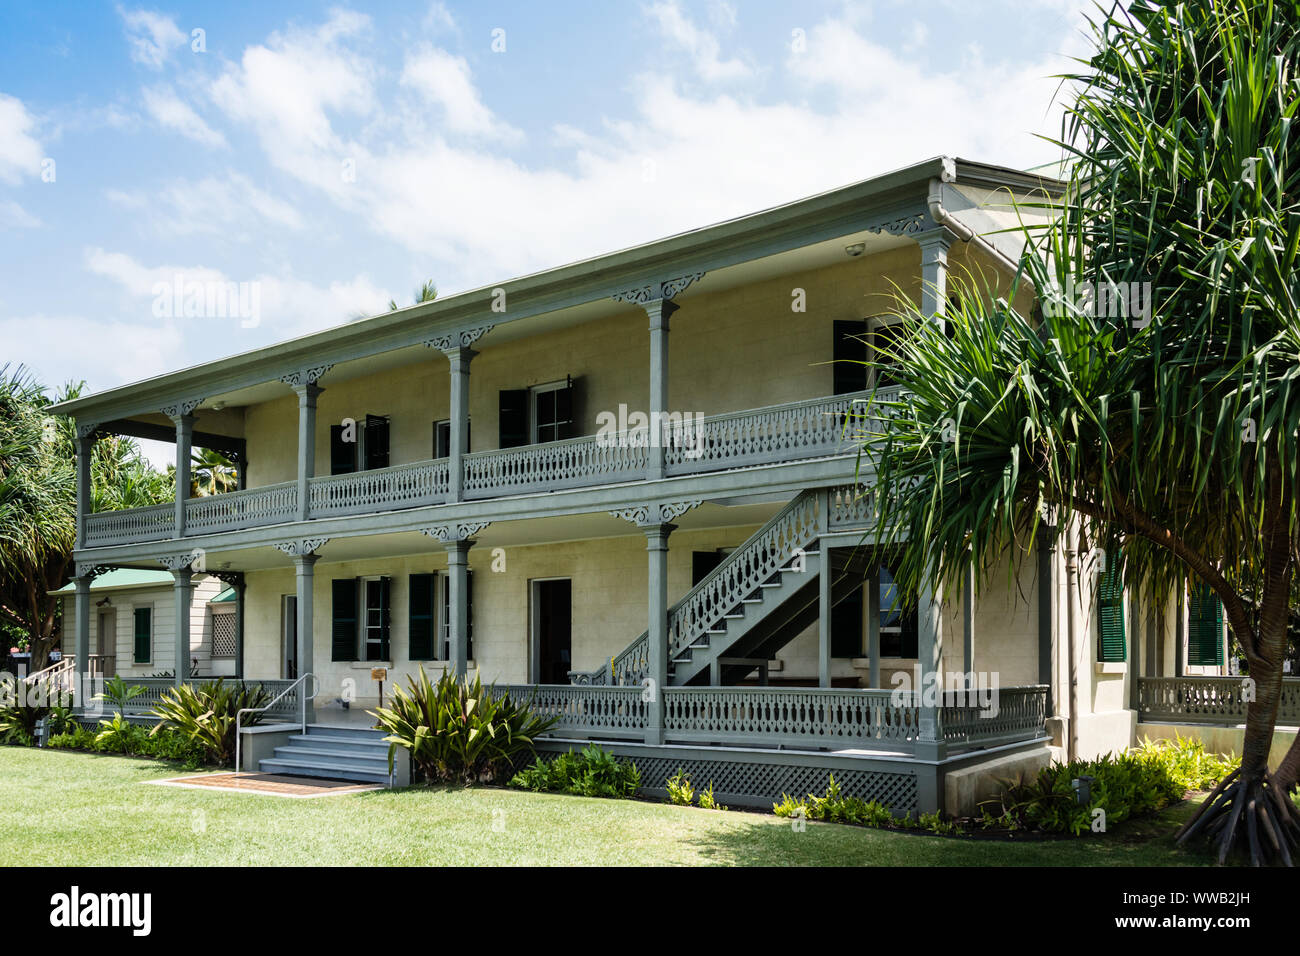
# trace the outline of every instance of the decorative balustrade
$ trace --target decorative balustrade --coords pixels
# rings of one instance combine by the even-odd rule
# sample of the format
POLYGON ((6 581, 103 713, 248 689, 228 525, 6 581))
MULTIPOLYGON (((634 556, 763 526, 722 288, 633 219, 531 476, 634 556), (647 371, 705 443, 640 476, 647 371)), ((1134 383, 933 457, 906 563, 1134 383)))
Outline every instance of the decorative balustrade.
POLYGON ((665 450, 665 463, 668 475, 689 474, 847 453, 854 450, 857 431, 854 422, 867 411, 868 393, 862 392, 712 416, 674 427, 669 425, 670 439, 665 450))
MULTIPOLYGON (((1166 721, 1182 723, 1240 724, 1245 722, 1247 714, 1246 677, 1187 676, 1183 677, 1137 677, 1139 719, 1146 721, 1166 721)), ((1300 726, 1300 678, 1283 678, 1276 722, 1281 725, 1300 726)))
POLYGON ((1045 725, 1048 686, 1044 685, 983 688, 969 693, 945 691, 944 705, 940 713, 940 723, 943 739, 951 745, 987 744, 1003 740, 1023 739, 1028 735, 1042 732, 1045 725))
POLYGON ((277 524, 296 520, 298 507, 296 481, 189 499, 186 503, 186 526, 189 533, 217 532, 253 526, 277 524))
MULTIPOLYGON (((903 753, 911 752, 920 735, 921 705, 917 694, 878 689, 853 689, 689 686, 664 688, 665 742, 797 747, 807 749, 864 749, 903 753)), ((639 686, 514 685, 507 688, 516 699, 529 702, 539 714, 560 718, 548 736, 639 739, 646 733, 648 709, 639 686)), ((1044 736, 1046 686, 999 688, 996 707, 981 707, 979 703, 963 703, 949 692, 939 713, 937 733, 954 751, 1044 736)))
MULTIPOLYGON (((853 453, 879 416, 865 392, 709 416, 679 428, 669 425, 670 439, 664 451, 666 474, 680 476, 853 453)), ((633 431, 471 453, 463 456, 463 495, 468 500, 645 480, 650 458, 646 430, 633 431)), ((441 504, 447 500, 449 486, 448 459, 436 459, 341 475, 316 477, 309 480, 309 515, 315 519, 441 504)), ((299 512, 296 481, 187 500, 186 507, 187 534, 212 533, 296 521, 299 512)), ((175 531, 174 504, 87 514, 85 546, 94 547, 171 538, 175 531)), ((851 501, 835 509, 832 522, 862 522, 861 506, 851 501)), ((875 402, 896 402, 897 389, 876 391, 875 402)))
POLYGON ((645 478, 649 457, 645 441, 635 444, 623 432, 600 438, 589 436, 520 447, 471 453, 464 458, 464 491, 466 498, 478 498, 608 484, 645 478))
MULTIPOLYGON (((124 709, 128 713, 140 715, 149 713, 175 685, 174 678, 142 678, 122 677, 127 686, 138 686, 144 689, 143 693, 129 701, 124 709)), ((268 693, 268 700, 288 688, 294 681, 277 679, 240 681, 234 678, 223 678, 224 685, 260 686, 268 693)), ((299 709, 298 689, 288 694, 267 712, 268 717, 295 717, 299 709)), ((188 682, 195 686, 217 680, 215 677, 194 677, 188 682)), ((105 710, 110 707, 105 703, 105 710)))
POLYGON ((309 506, 312 517, 325 517, 441 504, 446 500, 449 485, 448 460, 443 458, 342 475, 314 478, 309 481, 309 506))
POLYGON ((913 702, 899 707, 892 699, 892 691, 879 690, 729 687, 671 687, 665 691, 665 739, 670 741, 786 745, 810 748, 846 749, 869 746, 873 749, 907 751, 919 732, 919 709, 913 702))
POLYGON ((642 699, 642 687, 579 687, 571 685, 510 685, 499 689, 509 691, 516 700, 527 702, 534 712, 545 717, 558 717, 558 722, 549 733, 559 736, 587 736, 640 739, 644 736, 647 716, 647 705, 642 699))
POLYGON ((165 539, 173 536, 175 527, 175 509, 173 504, 93 513, 86 515, 86 546, 91 547, 133 542, 165 539))

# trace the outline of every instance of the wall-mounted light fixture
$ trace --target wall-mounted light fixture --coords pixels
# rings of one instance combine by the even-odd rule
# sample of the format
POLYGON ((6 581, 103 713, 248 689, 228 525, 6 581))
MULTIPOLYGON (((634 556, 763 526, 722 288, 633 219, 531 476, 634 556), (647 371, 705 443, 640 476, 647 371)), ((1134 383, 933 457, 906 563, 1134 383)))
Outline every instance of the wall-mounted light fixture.
POLYGON ((862 255, 865 250, 865 242, 860 242, 845 246, 845 253, 851 257, 857 257, 862 255))

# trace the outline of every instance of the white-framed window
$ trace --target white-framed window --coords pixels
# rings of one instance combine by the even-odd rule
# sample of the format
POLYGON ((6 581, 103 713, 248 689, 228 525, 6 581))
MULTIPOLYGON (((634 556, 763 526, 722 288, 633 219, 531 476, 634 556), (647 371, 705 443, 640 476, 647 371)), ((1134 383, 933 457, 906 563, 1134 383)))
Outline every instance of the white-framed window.
POLYGON ((361 659, 365 661, 384 661, 388 659, 389 649, 388 645, 390 602, 388 590, 390 578, 375 576, 361 578, 362 614, 360 640, 361 659))
POLYGON ((569 378, 531 387, 529 404, 530 432, 533 443, 549 442, 571 437, 573 430, 572 385, 569 378))

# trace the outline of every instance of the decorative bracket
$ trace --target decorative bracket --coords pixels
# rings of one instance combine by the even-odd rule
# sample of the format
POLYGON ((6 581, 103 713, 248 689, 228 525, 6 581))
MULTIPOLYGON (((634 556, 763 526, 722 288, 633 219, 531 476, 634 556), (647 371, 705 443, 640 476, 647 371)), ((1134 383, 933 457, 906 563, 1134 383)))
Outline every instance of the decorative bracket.
POLYGON ((158 562, 164 566, 168 571, 176 572, 189 569, 205 555, 201 549, 194 549, 187 552, 164 555, 157 558, 158 562))
POLYGON ((923 213, 917 213, 887 220, 866 226, 864 230, 878 234, 887 233, 894 236, 912 235, 921 232, 926 228, 928 217, 923 213))
POLYGON ((634 523, 640 527, 651 527, 664 524, 668 524, 688 511, 702 504, 702 499, 652 503, 608 512, 613 516, 634 523))
POLYGON ((75 426, 76 432, 76 436, 80 439, 90 438, 100 427, 99 423, 93 422, 85 422, 77 421, 75 426))
POLYGON ((161 412, 178 424, 181 418, 191 415, 193 412, 205 399, 201 398, 192 398, 161 407, 161 412))
POLYGON ((245 575, 243 571, 227 570, 212 571, 212 575, 224 583, 237 588, 243 585, 245 581, 245 575))
POLYGON ((671 300, 686 290, 689 286, 703 277, 706 272, 700 271, 617 292, 611 296, 617 301, 638 305, 645 305, 657 300, 671 300))
POLYGON ((432 526, 420 529, 421 533, 445 543, 467 540, 490 525, 490 521, 468 521, 449 525, 432 526))
POLYGON ((90 563, 82 563, 80 562, 75 565, 75 576, 78 578, 86 578, 91 581, 113 569, 109 566, 90 563))
POLYGON ((443 351, 447 351, 457 348, 469 348, 483 336, 495 328, 495 323, 441 334, 425 340, 423 344, 431 348, 443 351))
POLYGON ((325 374, 333 368, 333 363, 328 363, 301 369, 281 376, 280 381, 291 387, 298 387, 315 384, 325 374))
POLYGON ((327 537, 315 537, 274 543, 274 547, 286 554, 295 557, 302 557, 313 553, 326 544, 331 539, 327 537))

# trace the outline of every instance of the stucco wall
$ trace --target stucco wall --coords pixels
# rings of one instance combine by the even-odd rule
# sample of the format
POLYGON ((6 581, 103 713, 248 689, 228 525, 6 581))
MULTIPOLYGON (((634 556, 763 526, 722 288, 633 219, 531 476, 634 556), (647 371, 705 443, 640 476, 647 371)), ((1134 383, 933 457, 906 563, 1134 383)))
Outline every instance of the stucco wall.
MULTIPOLYGON (((860 259, 846 259, 842 264, 687 299, 671 319, 669 410, 711 414, 824 396, 832 393, 833 321, 866 318, 889 310, 894 283, 916 295, 919 250, 913 245, 860 259), (806 295, 806 312, 792 312, 792 291, 800 287, 806 295)), ((495 343, 490 333, 477 344, 470 377, 471 450, 498 448, 498 392, 574 377, 577 385, 578 434, 595 434, 600 411, 616 412, 622 402, 633 412, 648 407, 649 324, 643 311, 632 308, 608 318, 502 343, 495 343)), ((329 427, 348 417, 360 422, 367 413, 390 416, 390 462, 396 464, 427 459, 432 455, 431 423, 448 417, 449 362, 431 349, 426 359, 372 376, 337 381, 327 375, 317 405, 316 474, 329 474, 329 427)), ((249 459, 247 481, 250 487, 291 480, 296 476, 297 399, 287 390, 283 398, 249 407, 244 416, 249 459)))

